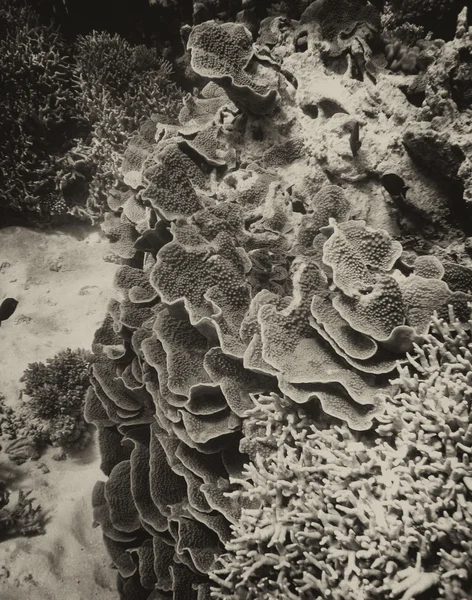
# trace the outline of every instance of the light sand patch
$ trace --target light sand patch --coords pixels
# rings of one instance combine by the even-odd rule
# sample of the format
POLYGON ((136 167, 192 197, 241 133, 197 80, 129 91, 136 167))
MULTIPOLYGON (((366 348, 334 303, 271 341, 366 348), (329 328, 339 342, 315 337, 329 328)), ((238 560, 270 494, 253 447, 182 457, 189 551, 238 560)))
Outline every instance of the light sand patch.
MULTIPOLYGON (((13 227, 0 230, 0 301, 9 296, 20 301, 16 311, 0 328, 0 391, 11 405, 17 404, 21 384, 19 380, 28 363, 45 360, 65 348, 90 348, 94 332, 103 319, 108 300, 113 293, 112 278, 117 266, 103 261, 103 257, 109 253, 108 243, 97 230, 83 225, 74 225, 52 232, 13 227)), ((41 536, 13 539, 0 543, 0 600, 63 600, 109 600, 116 599, 115 573, 109 568, 110 562, 103 547, 100 529, 92 529, 91 491, 96 480, 104 477, 99 469, 99 456, 94 444, 87 451, 64 462, 53 461, 52 456, 56 452, 53 448, 39 461, 15 467, 4 456, 0 458, 0 475, 6 474, 13 479, 13 487, 32 490, 47 516, 46 533, 41 536)))

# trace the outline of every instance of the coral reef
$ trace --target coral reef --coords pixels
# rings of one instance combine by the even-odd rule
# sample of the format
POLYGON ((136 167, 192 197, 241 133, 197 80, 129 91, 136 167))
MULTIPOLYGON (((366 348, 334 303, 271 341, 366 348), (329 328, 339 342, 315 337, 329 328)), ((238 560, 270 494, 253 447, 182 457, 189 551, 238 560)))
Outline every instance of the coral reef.
MULTIPOLYGON (((78 204, 74 198, 81 195, 86 197, 86 212, 90 214, 106 212, 106 200, 110 188, 119 181, 119 166, 122 154, 133 133, 138 129, 145 116, 154 111, 170 116, 175 115, 180 105, 182 93, 170 79, 171 65, 160 57, 157 52, 143 45, 133 46, 120 36, 94 32, 88 35, 79 36, 74 47, 74 82, 78 89, 77 106, 89 132, 62 158, 63 171, 59 178, 59 186, 65 198, 72 198, 72 204, 78 204)), ((76 210, 83 213, 79 206, 76 210)))
POLYGON ((470 30, 467 20, 467 7, 459 13, 454 39, 446 43, 441 40, 425 40, 418 36, 402 41, 402 34, 385 34, 387 63, 393 71, 401 69, 408 75, 403 82, 405 95, 415 104, 421 107, 419 121, 406 127, 403 136, 403 142, 411 158, 424 172, 432 176, 441 187, 448 186, 455 211, 463 214, 466 220, 470 220, 472 201, 471 185, 470 122, 471 89, 470 82, 470 70, 472 47, 470 30))
POLYGON ((472 537, 470 527, 472 516, 472 470, 469 459, 471 436, 472 340, 469 326, 434 318, 432 329, 421 346, 416 346, 405 365, 399 366, 392 397, 387 401, 385 414, 378 416, 379 423, 367 436, 356 434, 343 425, 324 425, 312 407, 301 409, 275 395, 259 397, 244 423, 241 449, 247 451, 251 458, 241 477, 231 477, 231 490, 225 495, 243 507, 239 521, 231 525, 232 537, 209 575, 216 584, 212 589, 212 598, 242 598, 249 600, 268 598, 330 598, 344 600, 398 597, 404 600, 421 596, 457 599, 469 597, 472 589, 472 537))
POLYGON ((4 400, 0 400, 0 434, 11 440, 5 447, 6 454, 15 462, 20 463, 26 460, 39 458, 41 449, 44 445, 49 444, 66 449, 77 449, 85 447, 90 438, 83 416, 84 401, 89 385, 89 368, 91 357, 86 351, 65 349, 43 363, 31 363, 25 371, 22 380, 25 384, 22 392, 27 396, 18 407, 14 408, 6 405, 4 400))
MULTIPOLYGON (((187 97, 176 120, 154 114, 131 140, 121 167, 124 182, 107 197, 111 213, 102 224, 119 266, 115 279, 116 295, 93 342, 94 360, 84 417, 97 427, 106 482, 98 481, 93 494, 94 517, 117 572, 121 598, 209 599, 209 571, 231 536, 230 524, 238 526, 242 509, 255 507, 226 494, 232 480, 241 481, 246 454, 252 455, 251 443, 239 443, 247 433, 248 413, 271 392, 295 406, 294 413, 316 407, 318 421, 343 423, 326 429, 336 462, 349 451, 354 489, 344 508, 370 494, 359 482, 359 473, 370 474, 363 457, 373 454, 373 465, 380 465, 397 451, 382 439, 378 449, 351 445, 381 427, 388 431, 390 379, 398 361, 428 337, 433 310, 444 316, 451 305, 460 317, 468 318, 471 270, 435 254, 432 242, 419 253, 405 252, 405 232, 420 236, 412 212, 428 223, 435 242, 451 235, 451 209, 465 200, 458 196, 453 207, 447 189, 425 175, 411 155, 408 132, 418 126, 423 111, 409 100, 403 86, 425 75, 393 73, 372 50, 380 34, 379 14, 373 7, 351 2, 343 20, 334 22, 323 1, 317 0, 297 22, 275 17, 265 22, 255 43, 244 24, 207 21, 196 26, 187 38, 193 67, 205 79, 205 86, 187 97), (411 208, 401 220, 396 206, 411 208)), ((319 578, 319 565, 311 565, 301 585, 326 585, 349 570, 363 586, 378 587, 378 566, 370 567, 368 546, 358 567, 346 524, 346 546, 331 556, 329 547, 336 530, 326 514, 326 574, 319 578)), ((423 586, 422 562, 410 573, 411 557, 389 542, 381 529, 377 535, 380 568, 398 559, 391 580, 409 586, 423 586)), ((349 518, 374 531, 378 523, 352 510, 349 518)), ((297 593, 289 582, 277 597, 297 593)), ((394 510, 395 527, 409 527, 394 510)), ((342 15, 347 0, 334 3, 342 15)), ((334 468, 332 494, 339 492, 334 468)), ((390 485, 380 480, 379 495, 390 485)), ((458 38, 445 47, 456 48, 458 38)))
POLYGON ((452 37, 458 12, 463 8, 464 4, 461 0, 385 0, 383 8, 384 27, 391 29, 404 25, 421 27, 427 31, 431 31, 438 37, 449 39, 452 37))

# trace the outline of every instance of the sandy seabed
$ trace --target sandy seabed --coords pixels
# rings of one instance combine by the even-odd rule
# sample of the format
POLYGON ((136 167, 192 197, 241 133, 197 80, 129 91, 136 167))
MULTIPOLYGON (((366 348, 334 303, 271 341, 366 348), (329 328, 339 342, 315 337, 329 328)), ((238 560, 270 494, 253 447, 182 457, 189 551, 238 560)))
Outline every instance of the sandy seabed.
MULTIPOLYGON (((16 313, 0 327, 0 392, 11 406, 18 402, 21 387, 20 378, 29 362, 43 361, 65 348, 90 348, 94 332, 103 319, 108 301, 113 294, 112 279, 117 266, 102 259, 109 253, 108 243, 98 230, 82 225, 73 225, 50 231, 11 227, 0 230, 0 302, 7 297, 16 298, 19 302, 16 313)), ((58 449, 51 449, 38 461, 30 461, 17 467, 0 453, 0 473, 11 482, 11 489, 31 490, 46 515, 45 535, 26 538, 15 538, 0 543, 0 600, 116 600, 115 573, 111 569, 102 540, 100 528, 92 529, 91 492, 96 479, 105 479, 99 468, 100 460, 96 446, 93 442, 87 450, 62 462, 52 459, 58 449)))

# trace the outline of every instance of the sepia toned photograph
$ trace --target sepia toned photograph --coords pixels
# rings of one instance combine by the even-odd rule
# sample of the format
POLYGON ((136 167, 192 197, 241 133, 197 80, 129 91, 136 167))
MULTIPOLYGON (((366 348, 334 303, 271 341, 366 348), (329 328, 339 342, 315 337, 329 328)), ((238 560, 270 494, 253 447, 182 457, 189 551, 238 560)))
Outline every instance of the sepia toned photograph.
POLYGON ((0 600, 472 600, 472 6, 457 0, 0 0, 0 600))

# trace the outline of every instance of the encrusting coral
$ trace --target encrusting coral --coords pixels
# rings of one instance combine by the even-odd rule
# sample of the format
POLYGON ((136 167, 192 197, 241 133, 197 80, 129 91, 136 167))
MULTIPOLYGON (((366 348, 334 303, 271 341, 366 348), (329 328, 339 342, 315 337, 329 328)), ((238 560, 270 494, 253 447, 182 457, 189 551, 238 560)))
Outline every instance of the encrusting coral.
POLYGON ((216 584, 212 589, 212 598, 242 598, 249 600, 270 598, 305 599, 317 597, 347 600, 358 598, 369 600, 391 597, 406 600, 424 595, 457 600, 468 597, 472 589, 472 469, 469 458, 472 435, 472 340, 469 326, 434 318, 431 332, 398 369, 398 376, 393 382, 393 396, 389 398, 375 428, 367 434, 355 434, 346 426, 323 423, 312 406, 302 409, 275 395, 259 397, 244 423, 241 447, 251 457, 241 477, 230 477, 232 491, 226 494, 243 507, 240 519, 231 525, 233 535, 209 575, 216 584))
MULTIPOLYGON (((345 513, 331 515, 332 497, 311 543, 322 544, 323 563, 310 563, 278 592, 279 596, 339 582, 339 597, 364 585, 375 591, 380 568, 396 561, 387 581, 417 586, 430 582, 425 559, 410 576, 408 548, 386 539, 382 509, 371 499, 376 492, 358 479, 369 472, 363 457, 380 466, 398 451, 386 438, 370 447, 356 440, 371 439, 374 431, 388 431, 392 374, 398 361, 428 339, 431 313, 447 314, 449 304, 462 319, 471 296, 469 267, 438 259, 427 244, 420 257, 405 254, 394 204, 400 201, 415 209, 439 236, 447 236, 451 208, 444 190, 421 172, 403 144, 405 131, 417 125, 422 110, 408 101, 401 88, 403 79, 378 62, 369 46, 380 33, 376 9, 348 13, 347 22, 337 24, 326 18, 325 3, 317 1, 299 21, 265 21, 260 39, 253 45, 249 31, 241 23, 221 24, 213 20, 195 26, 189 38, 192 66, 210 82, 187 98, 176 120, 153 114, 131 141, 121 167, 124 182, 107 197, 112 213, 102 225, 120 266, 115 280, 116 294, 93 342, 94 360, 85 407, 86 420, 97 425, 106 482, 98 482, 93 496, 94 516, 117 571, 121 598, 206 600, 210 595, 208 574, 232 534, 228 524, 239 525, 241 513, 258 509, 226 495, 232 478, 239 481, 252 444, 240 442, 243 434, 249 437, 247 411, 263 405, 268 394, 284 396, 296 415, 314 405, 325 430, 314 426, 313 435, 332 447, 333 495, 339 493, 337 477, 353 478, 353 497, 346 492, 345 513), (333 533, 344 518, 369 529, 363 548, 358 548, 346 528, 340 551, 330 549, 333 533), (354 499, 375 503, 375 522, 349 504, 354 499), (377 545, 379 562, 370 567, 369 534, 377 545), (336 462, 350 446, 353 472, 336 462), (345 570, 356 579, 352 590, 341 582, 345 570), (327 563, 323 578, 318 565, 327 563)), ((271 554, 248 565, 247 581, 259 589, 250 574, 271 571, 271 554)), ((400 503, 391 514, 395 527, 409 527, 408 514, 403 524, 400 503)), ((407 217, 401 225, 414 232, 415 222, 407 217)), ((283 531, 273 532, 267 523, 267 540, 283 531)), ((283 552, 285 539, 273 542, 283 552)), ((302 417, 303 428, 314 420, 302 417)), ((389 485, 381 479, 379 493, 389 485)))

